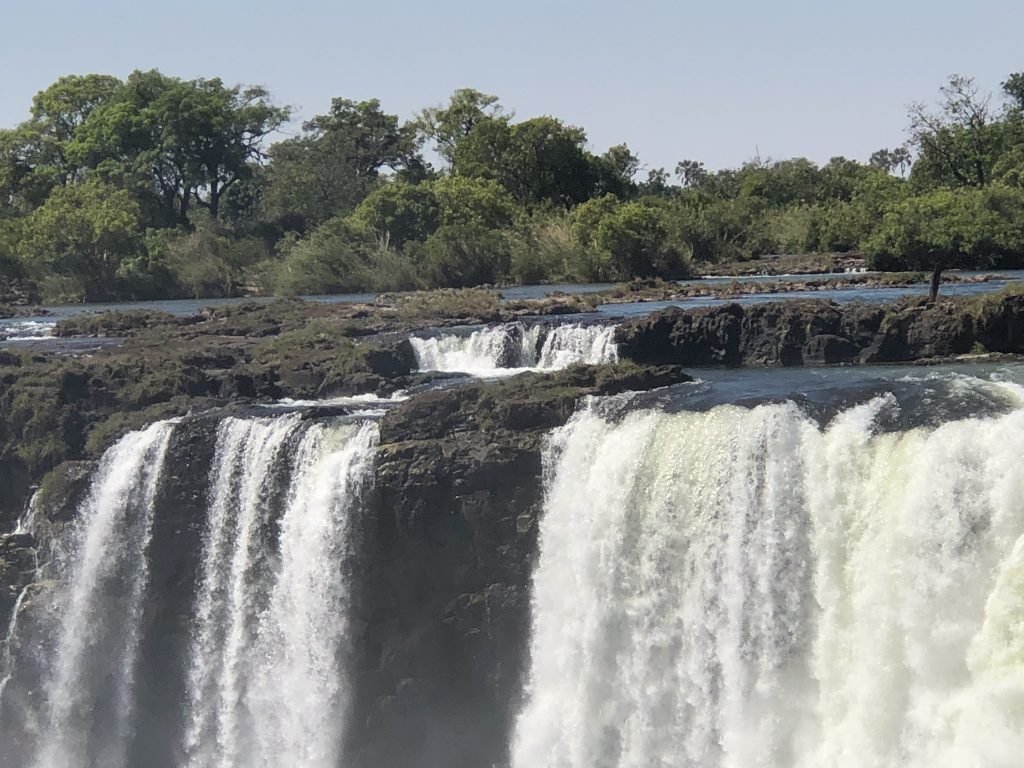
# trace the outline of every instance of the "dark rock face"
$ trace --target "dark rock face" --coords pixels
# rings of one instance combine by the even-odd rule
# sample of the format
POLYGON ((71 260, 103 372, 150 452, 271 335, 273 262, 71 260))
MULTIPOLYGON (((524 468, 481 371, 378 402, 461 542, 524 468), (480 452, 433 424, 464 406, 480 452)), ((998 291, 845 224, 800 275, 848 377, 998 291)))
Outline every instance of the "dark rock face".
POLYGON ((745 306, 737 304, 696 310, 671 309, 621 325, 617 334, 621 357, 643 364, 678 364, 688 366, 787 366, 844 363, 894 363, 947 358, 972 352, 979 344, 989 352, 1024 353, 1024 296, 1007 296, 1000 299, 943 301, 931 306, 920 300, 884 307, 856 303, 843 305, 822 301, 797 301, 745 306))
POLYGON ((146 613, 139 650, 140 668, 146 672, 136 678, 134 735, 127 764, 167 768, 177 765, 180 734, 168 726, 180 722, 186 699, 184 663, 190 640, 192 610, 207 517, 207 491, 221 412, 183 420, 174 431, 168 449, 164 472, 157 492, 152 535, 148 551, 149 573, 145 603, 146 613))
POLYGON ((643 369, 627 365, 573 368, 551 376, 525 374, 494 384, 478 384, 421 395, 386 415, 381 424, 376 499, 363 531, 362 566, 356 569, 356 677, 347 763, 362 768, 387 768, 391 766, 471 768, 504 764, 509 730, 521 693, 530 621, 529 586, 537 549, 537 520, 543 500, 542 453, 548 429, 566 423, 580 397, 670 384, 691 380, 677 368, 643 369))
POLYGON ((0 642, 3 642, 11 616, 20 594, 33 580, 36 568, 36 543, 32 536, 25 534, 0 534, 0 642))

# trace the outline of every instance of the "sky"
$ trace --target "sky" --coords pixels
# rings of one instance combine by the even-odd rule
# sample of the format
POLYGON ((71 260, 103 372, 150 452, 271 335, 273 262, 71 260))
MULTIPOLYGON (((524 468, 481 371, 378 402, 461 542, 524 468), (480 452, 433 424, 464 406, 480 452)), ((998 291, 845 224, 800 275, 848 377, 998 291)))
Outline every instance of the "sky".
POLYGON ((63 74, 105 73, 123 77, 135 69, 154 69, 187 79, 219 76, 226 82, 265 85, 278 103, 292 106, 299 120, 327 111, 331 97, 379 98, 386 110, 409 119, 422 107, 443 103, 455 88, 470 87, 495 95, 521 119, 546 114, 585 128, 594 152, 625 141, 647 167, 673 169, 680 159, 700 159, 710 168, 733 167, 755 157, 778 159, 802 155, 820 163, 838 155, 864 160, 876 149, 904 142, 908 104, 932 100, 949 74, 972 74, 985 89, 997 90, 1008 73, 1024 70, 1019 31, 1024 28, 1024 3, 1019 0, 867 0, 840 2, 833 0, 597 0, 588 3, 559 0, 433 0, 429 2, 294 0, 0 0, 0 127, 10 127, 27 118, 32 96, 63 74))

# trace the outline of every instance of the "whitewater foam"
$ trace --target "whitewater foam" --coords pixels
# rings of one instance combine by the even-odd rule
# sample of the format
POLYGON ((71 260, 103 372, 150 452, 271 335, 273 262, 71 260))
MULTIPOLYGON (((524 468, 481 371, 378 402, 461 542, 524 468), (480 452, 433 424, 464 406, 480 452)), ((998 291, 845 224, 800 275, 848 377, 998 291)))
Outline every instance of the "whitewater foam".
POLYGON ((722 406, 705 413, 636 412, 615 423, 589 409, 556 434, 549 451, 546 510, 541 525, 541 554, 535 580, 528 700, 518 718, 512 748, 515 768, 863 768, 1012 768, 1024 753, 1024 481, 1018 466, 1024 451, 1024 409, 993 418, 957 420, 933 429, 881 434, 872 428, 877 415, 896 405, 886 396, 841 414, 823 430, 790 405, 722 406))

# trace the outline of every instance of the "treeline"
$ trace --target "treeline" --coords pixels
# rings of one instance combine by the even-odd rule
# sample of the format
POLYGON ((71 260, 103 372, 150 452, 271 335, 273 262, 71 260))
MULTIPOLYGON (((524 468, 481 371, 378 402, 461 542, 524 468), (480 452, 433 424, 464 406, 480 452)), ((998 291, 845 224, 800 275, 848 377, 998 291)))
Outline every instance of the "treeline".
POLYGON ((494 97, 467 88, 406 122, 382 110, 379 101, 336 100, 292 137, 276 141, 291 115, 261 88, 228 87, 218 79, 185 81, 151 70, 120 79, 103 75, 65 76, 34 98, 29 120, 0 134, 0 274, 35 281, 49 300, 79 300, 394 290, 506 282, 599 281, 639 277, 685 278, 695 264, 748 259, 768 254, 860 251, 882 269, 940 270, 951 266, 1024 265, 1024 74, 1008 76, 998 97, 983 93, 970 78, 955 76, 943 87, 937 108, 912 107, 908 145, 876 152, 867 164, 837 156, 821 167, 803 157, 775 162, 755 159, 736 169, 710 171, 697 161, 683 160, 673 170, 647 169, 625 143, 595 155, 583 130, 549 116, 518 120, 494 97))

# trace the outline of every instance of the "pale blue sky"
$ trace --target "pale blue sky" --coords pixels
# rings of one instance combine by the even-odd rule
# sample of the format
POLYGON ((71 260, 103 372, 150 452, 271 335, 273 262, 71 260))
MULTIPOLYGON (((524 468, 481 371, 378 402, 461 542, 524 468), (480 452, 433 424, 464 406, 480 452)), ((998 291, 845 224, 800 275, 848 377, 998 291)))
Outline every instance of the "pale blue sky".
POLYGON ((647 165, 673 167, 679 158, 703 159, 711 168, 739 164, 756 153, 775 158, 804 155, 820 162, 839 154, 864 160, 877 147, 898 145, 904 138, 906 106, 911 101, 931 98, 949 73, 971 74, 993 91, 1009 72, 1024 70, 1020 44, 1024 15, 1022 0, 863 0, 859 2, 720 0, 640 0, 613 2, 438 0, 432 2, 293 0, 0 0, 0 127, 25 119, 32 95, 64 73, 100 72, 123 76, 134 69, 156 68, 185 78, 219 76, 230 83, 259 83, 304 118, 326 110, 331 97, 380 98, 385 108, 406 118, 423 106, 442 102, 453 89, 468 86, 496 94, 522 118, 548 113, 586 128, 595 151, 625 140, 647 165))

